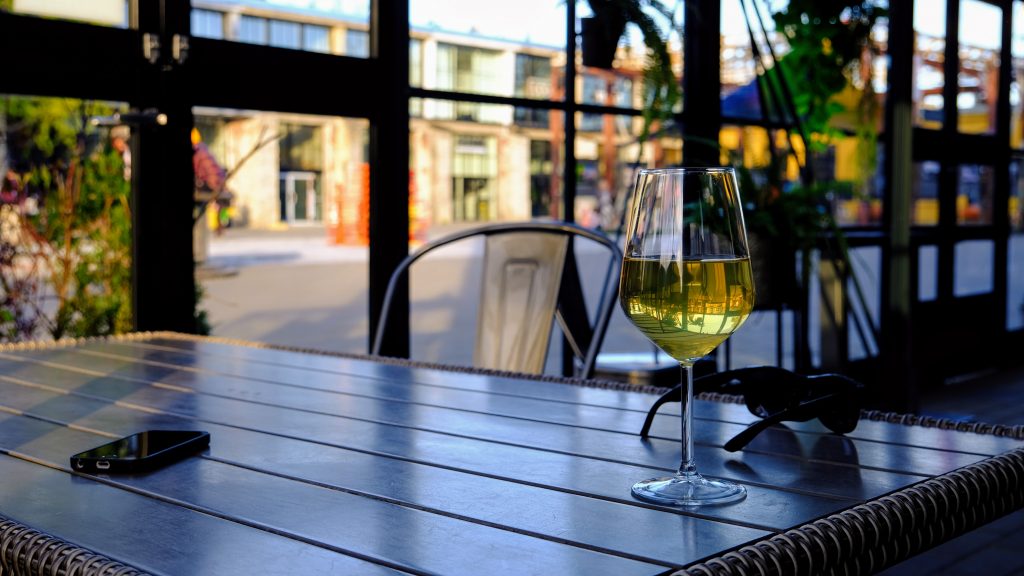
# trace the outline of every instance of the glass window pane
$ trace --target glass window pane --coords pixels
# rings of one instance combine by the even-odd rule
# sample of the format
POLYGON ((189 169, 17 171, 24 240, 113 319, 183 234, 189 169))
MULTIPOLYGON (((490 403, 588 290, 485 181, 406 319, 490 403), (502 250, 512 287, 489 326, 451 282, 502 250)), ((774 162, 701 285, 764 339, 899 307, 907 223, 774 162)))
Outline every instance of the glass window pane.
POLYGON ((914 164, 912 189, 913 207, 912 221, 914 225, 925 226, 936 226, 939 221, 939 197, 938 199, 940 166, 937 162, 927 161, 914 164))
POLYGON ((946 34, 946 0, 915 0, 914 15, 915 45, 913 100, 915 121, 918 126, 935 129, 942 128, 944 107, 942 91, 945 84, 944 70, 946 34))
MULTIPOLYGON (((250 0, 217 0, 215 4, 208 4, 224 11, 224 19, 222 39, 316 52, 338 54, 364 58, 369 56, 369 22, 370 0, 261 0, 257 2, 250 0)), ((193 27, 196 20, 194 7, 193 12, 193 27)))
POLYGON ((368 31, 351 29, 346 31, 345 50, 345 55, 364 58, 369 57, 370 51, 370 40, 368 31))
MULTIPOLYGON (((564 124, 561 112, 413 98, 410 104, 412 153, 411 164, 412 178, 411 189, 415 239, 437 238, 469 224, 491 221, 522 221, 534 218, 561 218, 564 124)), ((454 253, 438 254, 436 259, 425 260, 427 272, 412 271, 410 283, 412 347, 415 358, 450 363, 466 363, 472 360, 475 308, 480 289, 477 263, 480 247, 467 251, 464 246, 453 247, 454 253), (455 339, 436 339, 438 331, 459 336, 455 339), (439 284, 439 278, 456 280, 439 284)))
POLYGON ((991 134, 995 132, 997 99, 999 91, 1000 52, 1002 44, 1002 9, 992 4, 978 0, 961 0, 959 22, 959 49, 960 67, 957 102, 959 131, 964 133, 991 134))
POLYGON ((1012 116, 1010 132, 1011 146, 1015 148, 1024 148, 1024 100, 1024 85, 1022 81, 1024 77, 1024 2, 1012 2, 1012 34, 1011 47, 1012 61, 1011 84, 1009 96, 1012 116))
POLYGON ((128 111, 124 103, 85 101, 75 99, 0 95, 0 219, 3 223, 0 244, 0 342, 107 335, 131 331, 133 321, 131 283, 132 240, 130 203, 131 189, 131 129, 113 124, 112 113, 128 111))
POLYGON ((1024 160, 1020 159, 1015 159, 1009 163, 1010 177, 1010 193, 1008 210, 1010 225, 1012 230, 1019 231, 1024 230, 1024 160))
POLYGON ((410 0, 411 51, 411 65, 416 64, 418 78, 411 78, 424 88, 493 95, 548 99, 563 99, 566 35, 566 8, 563 0, 528 0, 524 3, 498 3, 473 0, 410 0))
POLYGON ((665 164, 666 156, 678 162, 682 155, 671 151, 681 151, 681 140, 676 136, 666 136, 643 145, 643 157, 639 157, 641 150, 638 139, 642 126, 640 117, 615 115, 579 114, 577 118, 577 135, 575 146, 577 162, 576 194, 574 214, 576 222, 583 226, 613 231, 617 229, 627 205, 626 198, 632 191, 637 168, 665 164))
POLYGON ((302 26, 303 36, 303 49, 309 51, 327 53, 331 53, 330 44, 330 28, 323 26, 307 24, 302 26))
POLYGON ((411 86, 416 87, 422 87, 424 74, 423 65, 423 42, 415 37, 410 40, 409 56, 410 76, 409 81, 411 86))
POLYGON ((991 166, 975 165, 962 165, 959 169, 958 191, 956 203, 957 219, 958 224, 992 224, 992 205, 995 183, 994 170, 991 166))
POLYGON ((368 220, 369 169, 367 161, 368 122, 360 119, 195 107, 196 203, 202 210, 195 237, 198 278, 205 294, 199 306, 206 313, 214 335, 343 352, 365 352, 367 344, 368 220))
POLYGON ((194 9, 191 12, 191 32, 194 37, 201 37, 215 39, 224 39, 224 13, 210 10, 194 9))
MULTIPOLYGON (((867 147, 871 144, 855 137, 838 137, 812 155, 813 171, 818 182, 829 184, 817 188, 821 193, 807 200, 830 207, 837 224, 844 226, 876 226, 881 224, 882 206, 882 164, 878 150, 871 153, 867 147)), ((753 178, 743 193, 746 202, 765 208, 782 193, 790 192, 800 187, 800 163, 806 161, 802 143, 799 138, 781 130, 772 130, 770 139, 767 130, 757 127, 724 126, 720 134, 720 145, 723 152, 721 162, 741 169, 740 176, 753 178)))
POLYGON ((534 217, 553 217, 561 220, 561 193, 564 129, 563 115, 556 111, 516 109, 510 106, 454 102, 431 99, 413 99, 411 106, 412 167, 417 201, 415 208, 423 232, 432 236, 443 233, 453 223, 527 220, 534 217))
MULTIPOLYGON (((760 30, 757 18, 749 4, 741 4, 740 0, 723 0, 721 4, 722 8, 722 37, 720 78, 721 84, 722 114, 725 118, 750 119, 754 120, 763 118, 762 101, 764 94, 760 90, 757 80, 758 64, 755 58, 742 6, 746 6, 747 14, 756 30, 760 30)), ((774 34, 774 21, 769 19, 764 22, 769 31, 769 38, 775 46, 780 35, 774 34)), ((763 35, 758 35, 759 42, 763 40, 763 35)))
POLYGON ((778 84, 770 84, 773 66, 772 51, 780 61, 789 50, 786 36, 777 30, 773 14, 788 7, 788 0, 777 0, 766 3, 757 3, 758 13, 752 3, 739 0, 721 0, 722 16, 721 20, 722 36, 720 81, 721 85, 722 113, 725 118, 759 120, 766 117, 778 120, 784 115, 781 89, 778 84), (766 75, 759 81, 759 72, 766 75), (751 43, 752 34, 756 44, 751 43))
POLYGON ((91 0, 87 1, 77 0, 9 0, 0 3, 0 11, 5 11, 43 17, 79 21, 91 24, 122 28, 127 28, 129 24, 129 0, 91 0))
POLYGON ((550 57, 531 54, 516 53, 515 87, 514 96, 538 99, 551 99, 555 87, 551 61, 550 57))
MULTIPOLYGON (((644 71, 650 61, 650 54, 641 31, 635 24, 628 24, 613 46, 604 36, 606 27, 601 19, 595 19, 588 3, 577 3, 577 15, 580 19, 580 59, 577 69, 577 102, 624 107, 642 108, 647 97, 643 87, 644 71), (582 84, 586 75, 596 75, 606 79, 598 102, 588 102, 586 94, 587 87, 582 84)), ((659 29, 662 38, 667 40, 667 48, 674 87, 681 83, 682 67, 682 3, 669 0, 660 0, 660 10, 646 5, 641 8, 659 29)), ((681 110, 681 97, 673 109, 681 110)), ((675 94, 682 94, 679 88, 675 94)))
MULTIPOLYGON (((679 165, 682 160, 683 143, 677 131, 669 131, 649 141, 641 148, 637 141, 643 124, 639 117, 620 115, 579 114, 577 118, 577 135, 575 146, 577 161, 576 184, 577 192, 574 209, 575 220, 580 225, 601 229, 614 238, 620 235, 619 230, 628 206, 628 197, 632 193, 638 168, 679 165)), ((611 317, 602 351, 602 358, 608 352, 617 354, 609 357, 640 364, 655 363, 655 356, 665 363, 668 359, 644 339, 617 305, 611 317)), ((600 279, 596 277, 592 286, 600 286, 600 279)), ((603 274, 604 268, 595 268, 603 274)))
POLYGON ((886 55, 888 22, 882 15, 888 3, 884 1, 863 1, 857 11, 843 10, 844 4, 821 2, 801 2, 790 6, 788 0, 765 2, 722 0, 721 96, 724 118, 790 120, 792 107, 803 117, 811 132, 825 132, 828 127, 860 131, 866 126, 881 129, 887 73, 886 55), (775 64, 787 71, 784 86, 775 64), (790 102, 786 97, 787 90, 796 97, 790 102))
POLYGON ((242 15, 239 20, 238 25, 236 40, 243 42, 257 44, 267 44, 267 22, 265 18, 242 15))
POLYGON ((933 301, 937 298, 938 292, 937 288, 938 260, 938 248, 935 246, 921 246, 918 252, 918 300, 923 302, 926 301, 933 301))
POLYGON ((848 323, 848 352, 852 360, 877 355, 879 344, 872 339, 871 331, 867 325, 867 318, 877 328, 880 324, 881 317, 880 306, 881 287, 882 251, 880 247, 864 247, 850 249, 850 261, 852 272, 846 286, 847 294, 851 301, 850 319, 848 323), (864 296, 863 306, 855 290, 854 276, 859 284, 864 296), (862 330, 858 330, 856 322, 860 322, 862 330))
POLYGON ((1008 257, 1009 261, 1008 276, 1007 309, 1007 330, 1018 330, 1024 328, 1024 234, 1011 234, 1009 242, 1009 250, 1008 257))
POLYGON ((269 20, 269 44, 273 46, 286 48, 297 49, 301 47, 301 29, 300 25, 296 23, 277 20, 269 20))
POLYGON ((957 243, 955 247, 954 268, 954 295, 959 297, 993 292, 993 285, 994 242, 990 240, 971 240, 957 243))

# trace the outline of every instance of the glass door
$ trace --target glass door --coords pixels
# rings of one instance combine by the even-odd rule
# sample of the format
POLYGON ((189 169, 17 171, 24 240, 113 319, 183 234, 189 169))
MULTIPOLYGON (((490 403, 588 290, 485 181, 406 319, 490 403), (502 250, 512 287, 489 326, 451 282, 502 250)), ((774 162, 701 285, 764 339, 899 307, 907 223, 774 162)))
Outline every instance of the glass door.
POLYGON ((319 190, 318 174, 311 172, 292 172, 281 172, 280 202, 281 210, 280 216, 281 222, 290 224, 318 222, 322 220, 321 197, 319 190))
POLYGON ((933 384, 992 366, 997 343, 1006 333, 1005 313, 1007 289, 1010 165, 1010 83, 1011 3, 1000 0, 916 0, 914 5, 916 126, 914 137, 915 174, 913 195, 914 251, 918 291, 912 315, 915 320, 914 348, 918 351, 918 365, 925 367, 924 384, 933 384), (947 359, 941 363, 927 361, 937 355, 947 359))

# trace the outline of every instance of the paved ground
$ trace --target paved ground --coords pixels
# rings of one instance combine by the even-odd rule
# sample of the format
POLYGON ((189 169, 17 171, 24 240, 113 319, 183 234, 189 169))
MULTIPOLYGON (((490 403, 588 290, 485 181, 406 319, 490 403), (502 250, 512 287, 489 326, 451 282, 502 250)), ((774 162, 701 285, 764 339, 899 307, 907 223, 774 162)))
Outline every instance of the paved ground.
MULTIPOLYGON (((367 317, 367 248, 328 245, 323 228, 301 228, 282 232, 229 231, 211 241, 206 269, 200 275, 205 293, 201 306, 206 309, 215 335, 344 352, 366 352, 369 327, 367 317)), ((424 261, 424 267, 414 268, 411 283, 414 357, 423 360, 465 364, 471 360, 479 270, 474 257, 479 255, 479 245, 452 249, 424 261), (443 340, 434 336, 445 333, 443 340)), ((775 362, 775 314, 755 314, 732 340, 732 361, 737 365, 775 362)), ((617 308, 602 350, 611 353, 637 352, 654 354, 650 345, 617 308)), ((579 259, 590 306, 596 303, 608 260, 596 250, 580 250, 579 259)))

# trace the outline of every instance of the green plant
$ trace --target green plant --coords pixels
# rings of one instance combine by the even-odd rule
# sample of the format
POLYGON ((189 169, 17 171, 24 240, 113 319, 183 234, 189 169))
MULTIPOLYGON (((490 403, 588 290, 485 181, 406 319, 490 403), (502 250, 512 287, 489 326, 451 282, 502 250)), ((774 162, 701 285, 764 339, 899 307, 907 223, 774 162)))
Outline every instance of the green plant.
POLYGON ((26 327, 5 335, 22 339, 35 337, 37 328, 47 331, 51 337, 108 335, 132 329, 130 268, 131 238, 130 184, 126 176, 124 159, 88 121, 91 117, 109 114, 113 109, 105 104, 65 99, 6 97, 0 110, 7 127, 4 133, 8 151, 8 173, 5 182, 5 213, 8 227, 2 243, 10 255, 4 276, 9 285, 35 283, 36 289, 16 290, 17 297, 4 300, 0 318, 26 327))
POLYGON ((604 29, 618 31, 618 36, 613 32, 608 40, 617 43, 628 24, 634 24, 641 32, 646 50, 646 59, 643 76, 643 124, 640 137, 641 142, 646 141, 656 123, 671 119, 681 99, 681 89, 679 80, 673 72, 667 30, 671 30, 674 25, 673 11, 658 0, 587 0, 595 19, 605 23, 604 29), (657 20, 663 20, 661 26, 657 20))
POLYGON ((813 139, 808 144, 811 148, 819 145, 838 133, 832 123, 833 116, 847 109, 834 98, 851 84, 858 87, 866 106, 875 100, 869 79, 870 69, 861 67, 865 53, 877 53, 879 48, 870 41, 870 34, 878 19, 887 16, 887 10, 877 5, 877 0, 791 0, 786 7, 772 14, 777 28, 785 37, 790 50, 779 60, 779 67, 791 89, 794 107, 808 134, 815 134, 826 138, 813 139))

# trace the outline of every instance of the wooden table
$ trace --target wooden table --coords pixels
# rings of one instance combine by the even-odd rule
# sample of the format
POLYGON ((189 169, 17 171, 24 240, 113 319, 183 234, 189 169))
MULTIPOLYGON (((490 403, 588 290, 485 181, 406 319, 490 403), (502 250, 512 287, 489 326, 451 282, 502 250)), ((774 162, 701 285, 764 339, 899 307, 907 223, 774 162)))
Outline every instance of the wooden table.
POLYGON ((865 420, 847 438, 827 434, 816 421, 770 429, 740 453, 730 454, 719 447, 753 419, 742 405, 698 400, 695 425, 697 463, 704 473, 744 482, 750 494, 738 504, 681 511, 634 501, 628 490, 635 480, 674 471, 679 459, 679 405, 664 407, 647 442, 636 435, 654 395, 524 378, 440 370, 366 358, 319 355, 169 334, 153 334, 56 346, 9 346, 0 350, 0 518, 0 558, 7 562, 27 561, 40 571, 91 559, 94 571, 113 574, 120 565, 87 555, 75 545, 144 572, 164 574, 556 574, 654 575, 689 566, 692 573, 771 570, 816 572, 828 564, 872 571, 1021 506, 1024 459, 1020 441, 1011 438, 865 420), (70 473, 68 455, 138 431, 155 428, 209 430, 213 439, 208 451, 153 473, 129 476, 93 476, 70 473))

